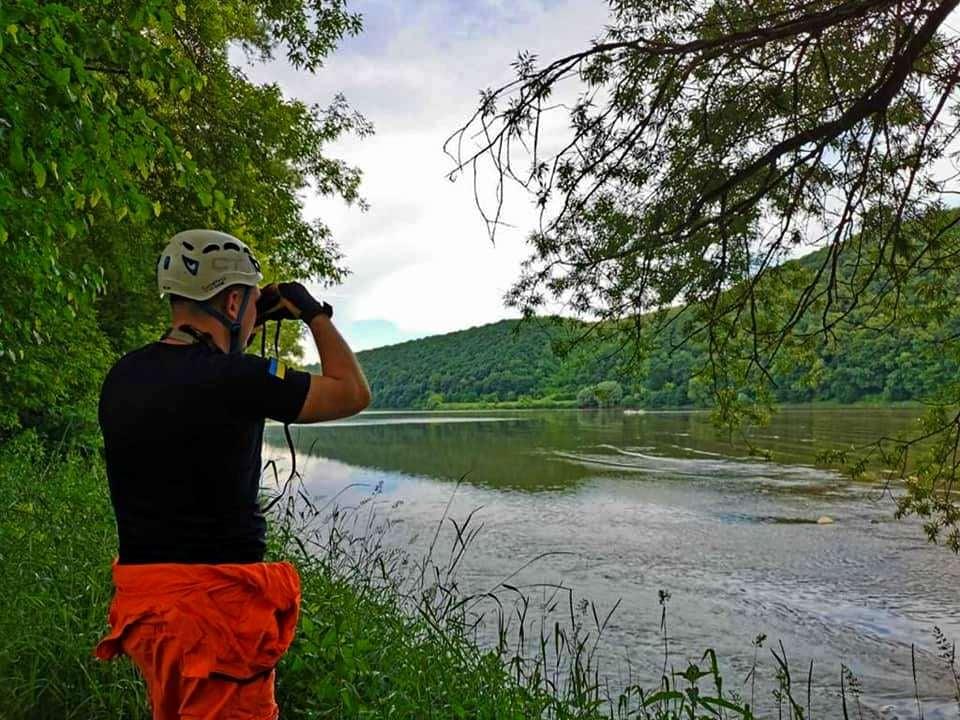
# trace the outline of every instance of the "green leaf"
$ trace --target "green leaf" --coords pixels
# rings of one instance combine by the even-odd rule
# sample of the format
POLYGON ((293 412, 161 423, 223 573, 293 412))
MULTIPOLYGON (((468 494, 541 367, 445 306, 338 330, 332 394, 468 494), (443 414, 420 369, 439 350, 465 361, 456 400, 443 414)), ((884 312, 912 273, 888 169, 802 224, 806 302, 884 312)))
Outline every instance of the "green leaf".
POLYGON ((327 649, 332 647, 336 644, 337 635, 335 627, 331 627, 324 635, 320 642, 320 647, 323 649, 327 649))
POLYGON ((42 164, 35 160, 32 165, 33 172, 35 177, 35 183, 37 188, 42 188, 46 181, 46 171, 42 164))
POLYGON ((642 703, 643 707, 648 707, 663 702, 681 700, 685 697, 683 693, 676 691, 659 691, 645 698, 642 703))
POLYGON ((69 84, 70 76, 70 68, 63 68, 54 72, 53 78, 56 85, 61 88, 65 88, 69 84))
POLYGON ((0 226, 0 245, 4 244, 8 238, 8 233, 6 229, 0 226))
POLYGON ((175 10, 176 14, 181 20, 186 21, 186 9, 187 9, 185 4, 181 2, 176 5, 175 10))
POLYGON ((10 165, 14 170, 21 171, 25 169, 26 163, 24 155, 22 132, 15 129, 11 136, 10 145, 10 152, 9 159, 10 165))
POLYGON ((160 201, 155 201, 152 206, 153 210, 155 216, 159 217, 160 213, 161 215, 162 207, 160 201))

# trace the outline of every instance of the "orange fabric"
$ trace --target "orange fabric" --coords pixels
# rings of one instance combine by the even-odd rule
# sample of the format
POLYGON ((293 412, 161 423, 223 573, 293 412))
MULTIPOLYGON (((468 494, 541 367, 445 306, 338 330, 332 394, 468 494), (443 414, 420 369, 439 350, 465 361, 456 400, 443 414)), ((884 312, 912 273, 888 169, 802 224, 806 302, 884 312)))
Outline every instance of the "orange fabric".
POLYGON ((146 681, 155 720, 275 720, 279 713, 274 697, 275 666, 294 638, 300 603, 300 582, 295 567, 288 563, 212 564, 188 564, 170 563, 121 565, 114 560, 112 570, 115 592, 108 616, 111 632, 97 644, 93 654, 104 661, 125 653, 139 667, 146 681))

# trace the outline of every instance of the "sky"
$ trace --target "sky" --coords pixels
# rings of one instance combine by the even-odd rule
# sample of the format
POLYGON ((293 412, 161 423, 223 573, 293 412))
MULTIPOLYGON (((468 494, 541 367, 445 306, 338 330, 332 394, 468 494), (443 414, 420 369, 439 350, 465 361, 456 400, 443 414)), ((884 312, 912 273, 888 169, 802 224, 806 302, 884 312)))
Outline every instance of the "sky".
MULTIPOLYGON (((252 64, 239 53, 233 59, 254 82, 276 82, 287 96, 327 106, 338 92, 376 128, 373 137, 344 137, 329 147, 329 155, 359 167, 363 173, 361 193, 371 207, 365 212, 338 199, 309 194, 304 198, 306 217, 322 219, 331 229, 350 274, 341 285, 326 289, 316 283, 309 287, 334 306, 334 323, 355 352, 416 338, 464 329, 519 315, 503 304, 503 295, 519 275, 521 262, 528 254, 524 238, 535 225, 534 207, 520 189, 508 195, 505 220, 513 226, 499 229, 493 245, 475 203, 472 178, 446 179, 454 165, 442 148, 444 140, 476 109, 480 89, 497 86, 514 78, 510 65, 520 50, 530 50, 546 60, 576 51, 601 34, 607 19, 607 4, 598 0, 496 0, 400 1, 362 0, 348 6, 363 15, 364 31, 357 37, 347 38, 315 75, 296 71, 282 60, 252 64)), ((307 361, 316 361, 316 352, 308 347, 307 361)))

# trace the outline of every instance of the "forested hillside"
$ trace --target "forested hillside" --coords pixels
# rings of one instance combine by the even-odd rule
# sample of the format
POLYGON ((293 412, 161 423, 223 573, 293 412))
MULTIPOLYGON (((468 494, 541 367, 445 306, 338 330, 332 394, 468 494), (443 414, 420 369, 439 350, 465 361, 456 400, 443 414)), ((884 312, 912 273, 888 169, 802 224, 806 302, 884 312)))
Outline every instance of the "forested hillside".
MULTIPOLYGON (((596 352, 577 352, 562 363, 551 349, 551 334, 558 332, 557 328, 547 329, 529 321, 517 332, 518 320, 504 321, 361 352, 356 354, 374 391, 374 407, 400 408, 429 406, 432 396, 442 395, 442 402, 513 401, 525 397, 572 401, 579 387, 607 379, 614 374, 616 358, 605 359, 596 352)), ((565 327, 573 326, 573 321, 564 321, 565 327)), ((433 404, 441 400, 434 396, 433 404)))
MULTIPOLYGON (((680 320, 655 337, 651 350, 637 369, 624 370, 615 343, 585 344, 562 361, 551 350, 551 337, 565 337, 587 326, 571 319, 539 318, 535 321, 504 320, 496 323, 369 350, 357 354, 373 390, 375 408, 426 408, 452 403, 487 403, 547 400, 575 404, 578 392, 605 380, 621 383, 624 405, 655 408, 708 404, 707 392, 697 381, 697 373, 706 360, 706 351, 699 341, 679 342, 689 326, 680 320)), ((922 400, 958 375, 957 363, 951 356, 936 352, 935 338, 960 334, 960 318, 956 312, 924 318, 923 322, 900 322, 890 328, 858 327, 856 311, 849 322, 833 337, 818 337, 812 366, 780 368, 773 373, 775 399, 787 402, 829 401, 841 402, 922 400)), ((822 259, 822 251, 785 264, 785 269, 811 273, 822 259)), ((915 296, 907 295, 899 300, 902 308, 920 305, 915 296)))

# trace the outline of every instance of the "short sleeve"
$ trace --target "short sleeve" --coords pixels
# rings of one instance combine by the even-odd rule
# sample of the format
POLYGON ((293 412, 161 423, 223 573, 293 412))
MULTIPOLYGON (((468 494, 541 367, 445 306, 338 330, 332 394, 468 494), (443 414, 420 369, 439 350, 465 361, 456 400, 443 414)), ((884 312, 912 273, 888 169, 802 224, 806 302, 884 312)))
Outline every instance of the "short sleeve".
POLYGON ((247 354, 226 356, 230 364, 228 385, 232 395, 231 404, 241 412, 255 417, 268 418, 283 422, 293 422, 299 414, 308 393, 311 375, 307 373, 288 368, 275 358, 265 358, 247 354))

